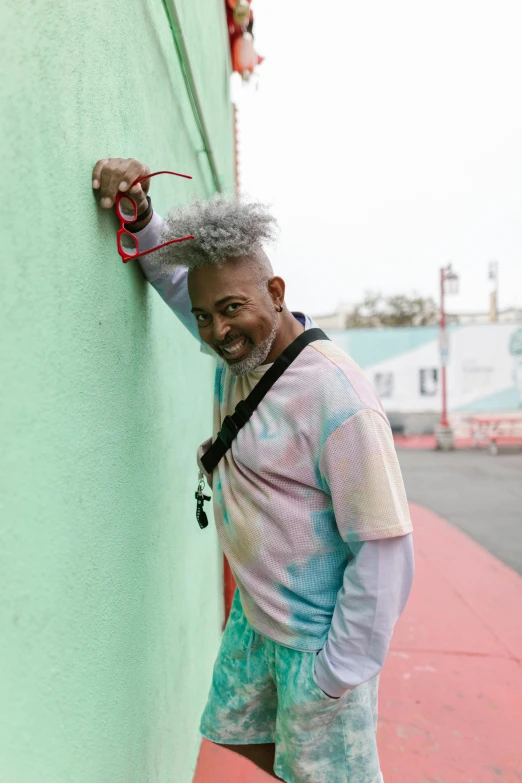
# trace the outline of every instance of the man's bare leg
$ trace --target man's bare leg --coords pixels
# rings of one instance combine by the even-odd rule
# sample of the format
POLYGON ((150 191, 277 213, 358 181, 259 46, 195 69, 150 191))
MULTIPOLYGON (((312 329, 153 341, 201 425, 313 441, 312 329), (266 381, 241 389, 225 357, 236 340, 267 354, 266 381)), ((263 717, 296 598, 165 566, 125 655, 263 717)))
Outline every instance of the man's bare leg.
POLYGON ((221 746, 238 754, 250 760, 258 767, 275 779, 281 781, 282 779, 277 776, 274 771, 275 748, 275 744, 269 744, 233 745, 223 745, 221 746))

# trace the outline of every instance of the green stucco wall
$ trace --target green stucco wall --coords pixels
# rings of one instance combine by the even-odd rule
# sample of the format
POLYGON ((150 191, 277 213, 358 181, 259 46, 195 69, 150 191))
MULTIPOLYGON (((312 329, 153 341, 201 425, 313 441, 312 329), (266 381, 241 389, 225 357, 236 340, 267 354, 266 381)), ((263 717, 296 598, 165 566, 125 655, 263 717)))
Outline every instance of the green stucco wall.
MULTIPOLYGON (((154 182, 152 194, 158 210, 214 190, 162 0, 36 0, 29 4, 3 0, 0 23, 0 111, 2 191, 0 317, 0 782, 10 783, 190 783, 199 746, 198 719, 205 700, 222 622, 221 560, 213 527, 201 533, 194 519, 195 448, 211 431, 212 364, 143 279, 137 264, 122 265, 116 252, 114 216, 99 210, 90 186, 92 165, 102 156, 131 156, 143 159, 153 168, 170 168, 195 175, 193 181, 154 182)), ((229 59, 222 0, 176 0, 224 190, 233 186, 232 120, 228 94, 229 59)))

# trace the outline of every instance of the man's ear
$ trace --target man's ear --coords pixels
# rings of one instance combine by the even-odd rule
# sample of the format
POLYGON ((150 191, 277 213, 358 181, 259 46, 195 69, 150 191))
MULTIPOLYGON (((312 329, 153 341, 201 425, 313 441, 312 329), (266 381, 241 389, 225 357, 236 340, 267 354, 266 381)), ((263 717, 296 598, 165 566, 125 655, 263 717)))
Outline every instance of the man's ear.
POLYGON ((280 277, 274 277, 269 281, 268 288, 271 297, 276 304, 281 305, 283 304, 285 295, 285 290, 286 288, 284 280, 280 277))

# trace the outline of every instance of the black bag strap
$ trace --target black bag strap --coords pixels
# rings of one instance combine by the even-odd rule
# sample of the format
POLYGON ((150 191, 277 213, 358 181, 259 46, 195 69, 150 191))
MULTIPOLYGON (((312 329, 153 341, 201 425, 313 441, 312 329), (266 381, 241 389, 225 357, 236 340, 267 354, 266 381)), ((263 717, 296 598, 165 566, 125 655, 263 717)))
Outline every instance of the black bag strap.
POLYGON ((330 340, 320 328, 313 328, 304 331, 292 342, 265 373, 245 400, 241 400, 237 405, 233 414, 225 417, 216 439, 201 458, 201 462, 206 472, 210 475, 224 455, 230 448, 242 427, 246 424, 261 401, 274 384, 307 345, 318 340, 330 340))

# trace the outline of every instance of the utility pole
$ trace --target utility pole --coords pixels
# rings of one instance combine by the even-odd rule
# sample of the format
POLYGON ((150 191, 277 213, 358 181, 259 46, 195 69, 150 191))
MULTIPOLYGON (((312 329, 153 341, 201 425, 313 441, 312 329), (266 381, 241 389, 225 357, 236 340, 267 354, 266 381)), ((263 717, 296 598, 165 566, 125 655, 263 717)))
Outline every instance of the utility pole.
POLYGON ((489 262, 488 275, 488 279, 491 283, 489 302, 489 322, 498 322, 498 261, 494 260, 489 262))
POLYGON ((453 272, 451 262, 440 270, 440 331, 439 336, 441 383, 441 398, 442 408, 440 421, 435 431, 436 441, 436 448, 440 450, 451 450, 455 447, 453 430, 449 424, 447 398, 447 366, 449 358, 449 338, 446 328, 445 295, 458 293, 458 276, 453 272))

